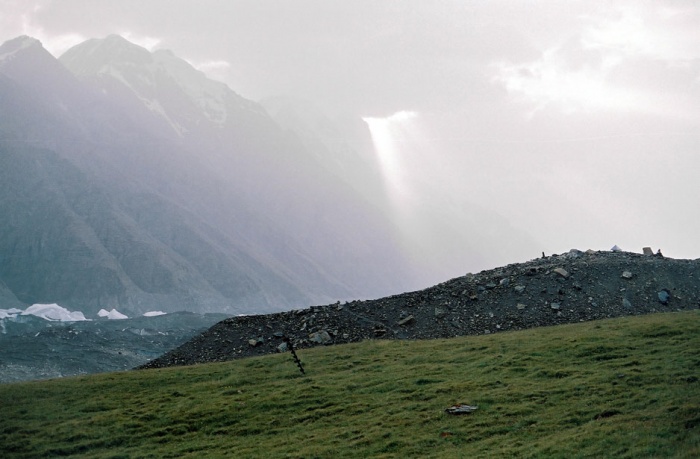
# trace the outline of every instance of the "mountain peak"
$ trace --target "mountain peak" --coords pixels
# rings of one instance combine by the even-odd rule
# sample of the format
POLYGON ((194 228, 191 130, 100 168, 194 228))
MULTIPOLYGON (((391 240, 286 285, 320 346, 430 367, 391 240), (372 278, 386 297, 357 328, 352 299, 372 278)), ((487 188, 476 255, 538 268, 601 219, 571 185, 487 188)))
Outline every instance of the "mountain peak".
POLYGON ((151 53, 146 49, 127 40, 119 35, 113 34, 101 39, 90 39, 67 50, 59 59, 65 65, 76 75, 93 75, 103 70, 105 66, 132 65, 148 65, 152 60, 151 53))
POLYGON ((17 50, 22 48, 26 48, 32 46, 42 46, 41 42, 36 38, 25 35, 22 35, 15 38, 6 41, 0 48, 9 50, 12 49, 17 50))
POLYGON ((24 50, 35 49, 44 49, 40 41, 32 37, 23 35, 7 41, 0 46, 0 62, 11 58, 24 50))
POLYGON ((135 46, 139 46, 129 41, 125 38, 118 34, 110 34, 101 40, 102 41, 108 43, 119 43, 131 45, 135 46))
POLYGON ((219 127, 225 124, 232 110, 246 109, 261 112, 257 105, 243 99, 228 88, 225 84, 211 80, 185 60, 176 56, 171 50, 159 50, 152 52, 118 35, 110 35, 102 39, 92 39, 73 47, 63 54, 59 59, 72 73, 80 78, 91 78, 97 80, 110 81, 126 88, 151 111, 168 122, 179 136, 206 125, 219 127))

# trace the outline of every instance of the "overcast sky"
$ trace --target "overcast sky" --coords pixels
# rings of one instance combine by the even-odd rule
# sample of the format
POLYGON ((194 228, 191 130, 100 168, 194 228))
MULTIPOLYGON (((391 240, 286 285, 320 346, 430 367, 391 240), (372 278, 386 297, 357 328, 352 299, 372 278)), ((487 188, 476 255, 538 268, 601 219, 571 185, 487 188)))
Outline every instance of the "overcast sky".
MULTIPOLYGON (((0 0, 0 41, 24 34, 37 38, 56 56, 83 40, 115 33, 150 49, 167 48, 243 96, 255 100, 274 95, 291 95, 311 100, 331 114, 342 113, 382 121, 383 144, 393 144, 390 161, 382 162, 407 225, 427 225, 421 212, 411 215, 411 203, 421 198, 446 215, 474 205, 505 217, 507 224, 529 234, 535 242, 526 253, 562 252, 571 248, 609 249, 614 244, 638 253, 647 245, 678 258, 700 258, 700 4, 696 1, 505 1, 257 0, 253 1, 209 0, 66 0, 56 1, 0 0)), ((428 229, 415 232, 413 238, 440 239, 428 229)))

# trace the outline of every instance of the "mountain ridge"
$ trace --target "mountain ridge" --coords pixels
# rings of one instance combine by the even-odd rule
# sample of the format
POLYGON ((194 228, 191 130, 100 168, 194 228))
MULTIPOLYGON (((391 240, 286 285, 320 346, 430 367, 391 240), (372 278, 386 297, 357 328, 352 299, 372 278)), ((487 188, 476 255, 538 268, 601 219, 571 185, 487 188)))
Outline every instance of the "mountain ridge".
MULTIPOLYGON (((332 176, 270 118, 263 108, 225 88, 231 111, 214 137, 214 123, 197 130, 208 118, 195 103, 184 103, 171 110, 193 127, 179 135, 137 96, 123 97, 130 90, 116 79, 78 77, 34 41, 30 44, 39 51, 27 54, 28 48, 17 50, 15 59, 0 62, 0 100, 9 102, 0 117, 3 161, 14 169, 6 184, 4 197, 5 213, 22 215, 31 205, 35 188, 50 196, 36 209, 29 232, 20 226, 6 227, 0 257, 13 261, 0 268, 0 279, 13 291, 21 282, 22 273, 29 273, 18 297, 24 304, 55 302, 92 311, 117 307, 133 314, 145 309, 223 311, 233 313, 278 310, 333 298, 367 297, 394 290, 414 275, 391 237, 392 225, 340 180, 332 176), (112 266, 89 281, 76 275, 69 280, 74 295, 48 271, 54 259, 69 264, 60 275, 69 277, 96 263, 112 266), (57 258, 60 251, 42 252, 41 240, 60 246, 62 237, 76 238, 93 259, 57 258), (69 221, 61 238, 52 224, 38 215, 49 210, 64 213, 57 221, 69 221), (368 268, 357 272, 354 266, 365 264, 368 268), (34 72, 41 67, 59 70, 34 72), (43 184, 31 177, 44 176, 43 184)), ((167 77, 154 87, 175 100, 186 100, 186 94, 167 77)), ((180 59, 176 62, 211 87, 226 88, 223 84, 211 81, 180 59)), ((169 53, 140 50, 141 55, 177 59, 169 53)), ((119 44, 138 49, 124 40, 113 37, 119 44)), ((77 53, 68 51, 68 56, 76 63, 77 53)))

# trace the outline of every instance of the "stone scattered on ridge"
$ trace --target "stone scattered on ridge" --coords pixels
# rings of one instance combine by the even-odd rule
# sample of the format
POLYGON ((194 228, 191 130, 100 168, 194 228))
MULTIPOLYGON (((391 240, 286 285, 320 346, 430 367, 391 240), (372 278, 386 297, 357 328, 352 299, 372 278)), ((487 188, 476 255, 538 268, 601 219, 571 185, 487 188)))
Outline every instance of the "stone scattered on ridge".
POLYGON ((322 330, 310 334, 308 339, 312 342, 320 344, 325 344, 331 341, 332 338, 326 330, 322 330))
POLYGON ((226 360, 278 352, 281 341, 274 332, 289 337, 297 350, 323 344, 309 336, 323 331, 332 330, 324 344, 340 344, 372 339, 428 339, 492 333, 623 316, 699 308, 700 302, 700 260, 678 260, 627 252, 598 251, 573 257, 568 253, 541 258, 453 279, 421 291, 409 292, 375 300, 346 302, 340 310, 337 305, 315 306, 300 310, 273 314, 233 317, 220 322, 180 347, 146 364, 142 368, 151 368, 226 360), (247 341, 252 336, 259 336, 262 329, 264 341, 253 348, 247 341), (499 284, 505 277, 511 281, 507 288, 499 284), (620 277, 625 270, 635 274, 630 278, 620 277), (412 321, 410 326, 398 325, 407 320, 412 321), (566 271, 566 277, 556 270, 566 271))
POLYGON ((412 315, 410 315, 402 319, 397 322, 398 325, 401 326, 407 325, 412 323, 415 322, 415 317, 412 315))

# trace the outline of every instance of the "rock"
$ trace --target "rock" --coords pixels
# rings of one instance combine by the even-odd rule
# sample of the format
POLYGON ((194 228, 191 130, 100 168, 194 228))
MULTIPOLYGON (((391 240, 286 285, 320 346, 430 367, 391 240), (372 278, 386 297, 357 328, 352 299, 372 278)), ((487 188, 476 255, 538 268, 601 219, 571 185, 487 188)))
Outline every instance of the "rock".
POLYGON ((256 347, 261 344, 259 340, 257 339, 249 339, 248 342, 250 346, 255 347, 256 347))
POLYGON ((510 282, 510 279, 506 278, 504 278, 500 280, 499 284, 502 286, 508 286, 510 282))
POLYGON ((619 246, 615 245, 610 249, 613 252, 621 252, 622 250, 619 246))
POLYGON ((405 318, 398 321, 398 325, 400 326, 404 326, 412 323, 415 322, 415 317, 412 315, 410 315, 405 318))
POLYGON ((357 342, 369 339, 426 339, 490 333, 622 316, 653 313, 673 309, 696 309, 700 303, 700 260, 675 260, 627 252, 613 253, 605 250, 571 259, 567 254, 539 259, 479 273, 468 278, 460 277, 420 291, 403 293, 377 300, 346 302, 343 311, 336 310, 338 305, 316 306, 303 312, 284 312, 267 315, 234 317, 226 320, 206 334, 176 352, 158 360, 158 364, 174 361, 173 356, 182 359, 181 364, 232 359, 281 352, 277 347, 282 341, 275 334, 283 331, 299 349, 320 345, 324 340, 321 330, 325 330, 330 339, 326 344, 357 342), (264 335, 265 344, 247 340, 264 335), (630 279, 621 276, 626 270, 633 274, 630 279), (500 282, 508 278, 510 282, 505 288, 500 282))
POLYGON ((497 286, 494 282, 490 282, 485 285, 486 289, 493 289, 497 286))
POLYGON ((309 336, 309 340, 316 343, 321 344, 325 344, 331 341, 331 338, 329 334, 326 330, 322 330, 310 334, 309 336))
POLYGON ((630 279, 634 276, 633 275, 630 271, 624 271, 621 276, 621 277, 626 279, 630 279))
POLYGON ((287 352, 288 350, 288 344, 285 342, 277 346, 277 351, 281 353, 287 352))
POLYGON ((643 254, 646 255, 653 255, 653 249, 652 251, 651 247, 644 247, 643 250, 643 254))
POLYGON ((564 268, 558 267, 553 270, 553 272, 559 275, 564 278, 568 278, 570 274, 564 268))
POLYGON ((464 414, 468 414, 478 410, 478 406, 473 406, 465 404, 457 404, 445 409, 445 413, 456 415, 464 414))

